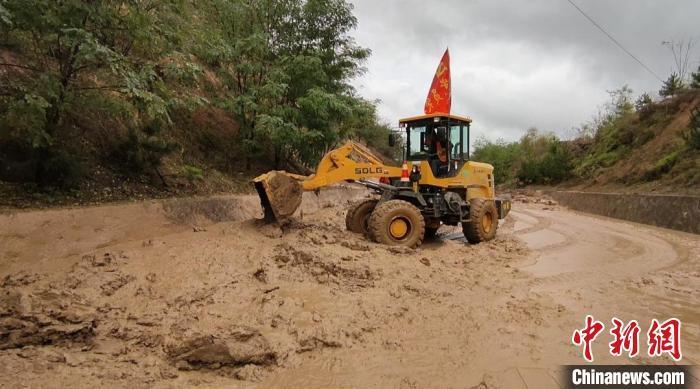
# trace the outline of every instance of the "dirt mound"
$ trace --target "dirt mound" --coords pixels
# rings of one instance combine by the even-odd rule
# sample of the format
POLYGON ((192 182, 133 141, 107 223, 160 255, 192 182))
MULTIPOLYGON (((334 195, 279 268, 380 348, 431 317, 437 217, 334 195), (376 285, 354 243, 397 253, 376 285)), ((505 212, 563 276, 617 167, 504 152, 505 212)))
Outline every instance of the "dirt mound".
POLYGON ((269 365, 275 363, 277 356, 272 350, 268 341, 257 329, 245 327, 236 327, 222 338, 222 334, 197 336, 186 340, 180 345, 167 347, 166 352, 182 371, 194 367, 205 367, 217 369, 223 366, 238 366, 250 364, 259 365, 269 365))
POLYGON ((69 345, 76 343, 83 344, 88 344, 93 338, 96 325, 96 318, 94 310, 90 309, 78 296, 63 292, 59 293, 48 290, 42 291, 36 294, 28 294, 8 288, 3 288, 0 292, 0 350, 18 348, 33 345, 56 345, 60 344, 69 345))
MULTIPOLYGON (((381 278, 383 272, 373 270, 365 264, 358 263, 358 256, 348 255, 338 258, 322 258, 310 251, 297 248, 287 243, 276 246, 274 259, 280 272, 281 278, 296 279, 302 281, 308 279, 312 279, 319 283, 332 283, 349 287, 361 288, 374 286, 375 281, 381 278)), ((340 245, 344 247, 348 247, 352 250, 356 245, 340 245)), ((362 251, 369 251, 369 246, 363 246, 368 249, 362 251)))

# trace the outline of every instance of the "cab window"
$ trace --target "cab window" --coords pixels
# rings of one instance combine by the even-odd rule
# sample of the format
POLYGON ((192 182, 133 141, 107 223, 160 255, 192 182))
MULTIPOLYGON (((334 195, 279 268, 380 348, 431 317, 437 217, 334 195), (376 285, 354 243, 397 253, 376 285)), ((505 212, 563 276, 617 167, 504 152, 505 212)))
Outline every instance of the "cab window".
POLYGON ((426 126, 420 127, 411 127, 409 130, 409 159, 413 160, 420 159, 424 159, 428 155, 428 151, 424 145, 424 141, 426 126))
POLYGON ((461 137, 462 131, 460 125, 452 125, 450 131, 450 143, 449 141, 450 153, 451 159, 455 160, 456 159, 461 159, 462 155, 462 148, 463 150, 461 137))

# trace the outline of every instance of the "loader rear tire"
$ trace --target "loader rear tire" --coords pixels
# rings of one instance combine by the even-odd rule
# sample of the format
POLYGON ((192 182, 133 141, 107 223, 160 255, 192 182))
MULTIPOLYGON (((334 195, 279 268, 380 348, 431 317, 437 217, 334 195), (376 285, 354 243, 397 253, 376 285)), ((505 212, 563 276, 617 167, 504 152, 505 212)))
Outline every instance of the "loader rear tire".
POLYGON ((494 201, 478 198, 470 200, 470 221, 462 223, 463 232, 465 237, 470 243, 474 244, 494 239, 498 225, 498 213, 494 201))
POLYGON ((371 214, 377 204, 378 200, 374 199, 367 199, 354 204, 348 211, 346 215, 346 229, 352 232, 366 234, 368 233, 368 221, 371 214))
POLYGON ((389 200, 376 206, 369 219, 368 223, 370 236, 379 243, 395 246, 415 247, 420 245, 423 241, 425 230, 425 221, 418 208, 406 201, 400 200, 389 200))

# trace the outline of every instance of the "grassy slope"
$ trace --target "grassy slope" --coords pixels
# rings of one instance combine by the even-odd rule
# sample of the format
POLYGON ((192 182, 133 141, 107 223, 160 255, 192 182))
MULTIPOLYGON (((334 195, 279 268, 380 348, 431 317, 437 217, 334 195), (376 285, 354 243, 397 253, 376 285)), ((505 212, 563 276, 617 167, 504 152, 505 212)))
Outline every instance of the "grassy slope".
POLYGON ((620 122, 617 127, 591 144, 585 145, 579 158, 579 172, 585 176, 565 183, 560 187, 574 190, 640 192, 700 194, 700 152, 686 149, 681 135, 688 127, 691 111, 700 106, 700 92, 692 91, 676 97, 654 104, 647 115, 641 117, 636 114, 620 122))

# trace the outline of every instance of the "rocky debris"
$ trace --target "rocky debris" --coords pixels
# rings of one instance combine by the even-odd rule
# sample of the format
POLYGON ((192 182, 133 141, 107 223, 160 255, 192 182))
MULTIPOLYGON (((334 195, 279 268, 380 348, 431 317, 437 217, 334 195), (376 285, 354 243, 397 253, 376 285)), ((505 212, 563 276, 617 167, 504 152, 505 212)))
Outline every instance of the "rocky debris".
POLYGON ((281 226, 277 223, 273 223, 267 224, 261 223, 257 226, 259 232, 264 236, 269 238, 276 239, 283 237, 284 232, 281 226))
POLYGON ((112 263, 113 259, 114 259, 111 253, 105 253, 101 256, 97 256, 93 254, 83 256, 83 260, 90 263, 94 267, 101 267, 106 266, 112 263))
POLYGON ((259 281, 263 283, 267 283, 268 281, 268 276, 264 268, 260 267, 253 273, 253 277, 257 279, 259 281))
POLYGON ((129 275, 117 274, 115 277, 101 285, 100 287, 103 296, 111 296, 117 291, 132 281, 135 280, 135 276, 129 275))
POLYGON ((296 336, 299 347, 297 350, 298 353, 302 353, 324 348, 339 348, 344 345, 338 340, 338 336, 333 336, 325 327, 316 327, 318 328, 306 329, 296 329, 293 331, 296 336))
POLYGON ((66 293, 61 294, 49 291, 42 292, 36 295, 30 295, 15 291, 3 290, 0 294, 0 350, 24 347, 30 345, 40 345, 66 343, 87 343, 93 338, 96 321, 94 311, 73 301, 75 297, 66 293))
POLYGON ((341 241, 341 246, 357 251, 370 251, 370 247, 369 245, 354 241, 343 241, 342 243, 341 241))
POLYGON ((199 289, 191 293, 187 293, 179 296, 174 299, 174 301, 166 303, 170 306, 175 306, 179 307, 188 306, 202 306, 213 303, 213 296, 217 289, 213 287, 208 287, 199 289))
POLYGON ((550 206, 555 206, 559 204, 550 197, 538 191, 537 192, 529 191, 521 191, 512 195, 512 201, 526 204, 530 203, 534 204, 538 204, 550 206))
POLYGON ((319 283, 334 283, 357 287, 369 287, 374 286, 374 282, 382 277, 381 271, 373 271, 367 264, 344 261, 341 259, 326 258, 322 259, 310 252, 299 249, 287 244, 282 244, 277 247, 277 253, 274 258, 280 268, 300 268, 305 274, 309 275, 319 283))
POLYGON ((182 344, 168 347, 166 351, 173 362, 179 369, 184 370, 191 368, 208 368, 215 369, 224 366, 240 366, 249 364, 260 365, 270 365, 276 363, 277 357, 276 353, 272 350, 268 341, 261 333, 253 328, 240 326, 232 329, 226 336, 204 335, 195 336, 185 340, 182 344))
POLYGON ((427 257, 424 257, 420 259, 420 263, 426 266, 431 266, 431 262, 430 261, 427 257))
POLYGON ((414 254, 417 251, 414 249, 409 247, 397 246, 385 246, 386 250, 393 254, 406 255, 414 254))
POLYGON ((234 377, 240 380, 256 382, 261 380, 264 376, 264 371, 262 367, 257 365, 249 364, 242 367, 235 372, 234 377))
POLYGON ((37 274, 32 274, 22 271, 18 272, 18 273, 5 276, 0 285, 3 288, 17 286, 26 286, 32 284, 41 279, 41 276, 37 274))

